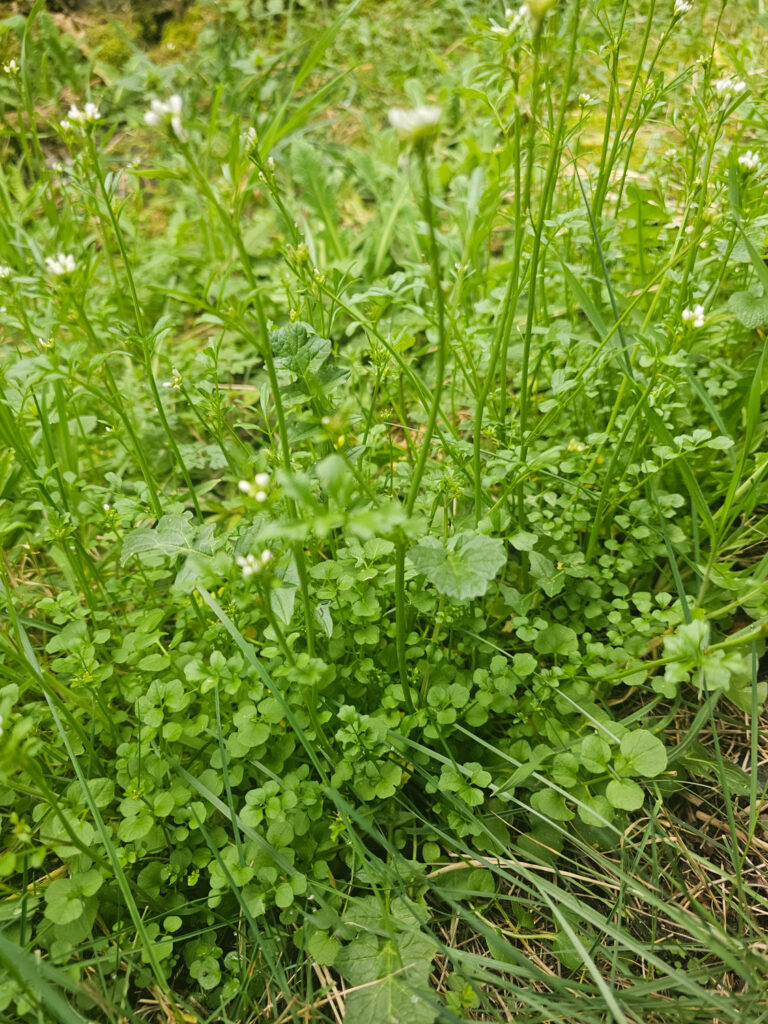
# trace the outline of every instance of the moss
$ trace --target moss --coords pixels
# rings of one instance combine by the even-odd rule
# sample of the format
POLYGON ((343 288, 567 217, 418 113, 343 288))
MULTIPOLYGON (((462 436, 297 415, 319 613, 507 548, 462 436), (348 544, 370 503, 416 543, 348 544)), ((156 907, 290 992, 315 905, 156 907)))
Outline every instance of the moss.
POLYGON ((211 9, 204 9, 201 5, 194 3, 185 10, 182 18, 166 21, 163 27, 162 38, 157 49, 152 55, 154 59, 161 60, 195 48, 201 31, 212 16, 211 9))
POLYGON ((132 51, 131 42, 138 42, 139 30, 130 19, 116 18, 109 21, 100 21, 92 24, 88 29, 86 40, 89 51, 101 61, 115 67, 121 67, 131 55, 132 51))

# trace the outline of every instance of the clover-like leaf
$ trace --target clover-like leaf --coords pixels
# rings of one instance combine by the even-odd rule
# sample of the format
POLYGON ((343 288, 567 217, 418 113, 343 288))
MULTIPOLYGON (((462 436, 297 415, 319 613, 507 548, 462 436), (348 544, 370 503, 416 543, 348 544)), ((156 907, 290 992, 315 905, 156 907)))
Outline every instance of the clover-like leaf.
POLYGON ((457 601, 465 601, 485 594, 489 585, 506 561, 506 551, 502 540, 464 530, 447 539, 426 537, 410 550, 409 556, 414 567, 432 583, 438 592, 457 601))

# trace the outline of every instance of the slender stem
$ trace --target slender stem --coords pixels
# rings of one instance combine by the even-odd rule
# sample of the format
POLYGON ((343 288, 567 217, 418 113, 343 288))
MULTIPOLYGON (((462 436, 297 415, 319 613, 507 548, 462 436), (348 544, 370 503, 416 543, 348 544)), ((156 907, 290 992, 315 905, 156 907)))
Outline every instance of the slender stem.
MULTIPOLYGON (((427 225, 429 240, 429 255, 432 272, 437 318, 438 342, 433 395, 424 434, 413 472, 405 506, 407 515, 412 514, 428 458, 439 413, 443 387, 447 354, 445 311, 438 246, 433 204, 430 185, 426 146, 423 142, 417 148, 422 181, 424 214, 427 225)), ((397 542, 395 569, 396 629, 396 642, 398 666, 405 702, 409 711, 415 711, 409 689, 405 653, 406 626, 405 577, 405 538, 397 542)))
POLYGON ((113 208, 111 198, 107 189, 99 157, 92 134, 88 133, 89 151, 100 190, 122 259, 127 279, 135 316, 137 330, 142 343, 145 370, 156 409, 173 455, 180 469, 191 498, 198 520, 203 522, 203 517, 192 480, 168 422, 151 364, 151 346, 140 305, 130 262, 122 230, 113 208))

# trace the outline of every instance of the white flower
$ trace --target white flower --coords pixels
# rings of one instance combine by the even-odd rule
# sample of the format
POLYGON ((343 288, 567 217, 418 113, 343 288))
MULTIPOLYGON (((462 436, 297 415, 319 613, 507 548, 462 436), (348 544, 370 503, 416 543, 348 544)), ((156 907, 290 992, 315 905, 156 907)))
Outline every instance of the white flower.
POLYGON ((738 163, 741 168, 749 172, 757 170, 760 164, 758 153, 748 150, 738 157, 738 163))
POLYGON ((261 562, 254 555, 250 554, 246 556, 238 556, 235 561, 241 569, 243 577, 248 578, 253 575, 261 572, 263 567, 261 562))
POLYGON ((253 126, 249 126, 241 135, 241 143, 244 149, 249 150, 253 149, 257 145, 258 137, 256 130, 253 126))
POLYGON ((578 101, 581 106, 586 106, 591 100, 591 95, 585 92, 579 93, 578 101))
POLYGON ((263 489, 268 488, 270 481, 270 474, 263 472, 255 475, 254 481, 257 487, 263 489))
POLYGON ((396 131, 409 141, 418 141, 435 134, 442 116, 442 108, 434 105, 421 105, 412 109, 398 108, 391 108, 388 113, 389 122, 396 131))
POLYGON ((700 328, 704 326, 705 320, 705 313, 704 308, 701 304, 697 304, 690 308, 685 308, 682 312, 682 320, 684 324, 691 325, 695 328, 700 328))
POLYGON ((733 76, 727 76, 715 80, 712 84, 717 96, 722 98, 727 101, 745 91, 746 85, 743 81, 733 76))
POLYGON ((254 495, 255 500, 259 503, 266 502, 268 497, 267 493, 263 490, 258 490, 254 495))
POLYGON ((251 493, 251 485, 249 481, 245 480, 240 480, 238 483, 238 487, 241 492, 247 494, 251 493))
POLYGON ((15 59, 11 59, 8 63, 3 65, 3 69, 4 73, 11 76, 17 76, 20 72, 20 67, 15 59))
POLYGON ((235 560, 245 578, 260 574, 266 566, 273 561, 275 555, 268 549, 264 549, 258 557, 252 554, 244 556, 237 556, 235 560))
POLYGON ((171 376, 169 380, 162 383, 162 387, 177 391, 182 390, 182 376, 176 368, 172 368, 171 376))
POLYGON ((81 110, 75 105, 71 105, 66 119, 71 123, 83 124, 91 124, 97 122, 101 116, 99 108, 93 102, 86 102, 83 110, 81 110))
POLYGON ((674 10, 675 16, 682 16, 690 12, 693 6, 692 0, 676 0, 674 10))
POLYGON ((46 257, 45 261, 48 271, 55 276, 61 277, 69 275, 75 272, 76 264, 74 256, 70 254, 59 253, 54 257, 46 257))
POLYGON ((166 124, 170 124, 172 130, 179 140, 186 141, 186 135, 182 122, 183 102, 181 96, 174 93, 167 101, 151 100, 150 109, 144 114, 144 121, 148 126, 157 127, 166 124))
POLYGON ((7 279, 11 277, 13 273, 12 268, 6 265, 0 265, 0 279, 7 279))

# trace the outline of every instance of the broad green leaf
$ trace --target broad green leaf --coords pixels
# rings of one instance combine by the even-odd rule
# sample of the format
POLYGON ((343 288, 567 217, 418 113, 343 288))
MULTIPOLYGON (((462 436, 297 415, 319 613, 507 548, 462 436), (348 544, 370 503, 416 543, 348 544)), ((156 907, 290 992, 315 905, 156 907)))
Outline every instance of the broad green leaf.
POLYGON ((564 626, 557 622, 546 627, 534 640, 534 647, 538 653, 545 655, 558 655, 565 656, 578 651, 578 636, 572 628, 564 626))
POLYGON ((197 528, 184 516, 174 514, 161 517, 155 529, 140 528, 131 530, 126 536, 122 544, 121 561, 122 565, 133 555, 151 554, 168 557, 178 554, 190 554, 195 550, 193 544, 197 528))
POLYGON ((310 956, 318 963, 324 966, 332 966, 334 963, 340 951, 340 944, 336 939, 324 932, 318 931, 312 934, 307 941, 306 948, 310 956))
POLYGON ((611 780, 606 788, 606 796, 613 807, 617 809, 630 811, 639 809, 642 805, 644 800, 644 793, 640 786, 628 779, 611 780))
POLYGON ((537 535, 526 531, 520 531, 510 537, 510 542, 515 549, 519 551, 532 551, 538 540, 537 535))
POLYGON ((601 774, 605 772, 611 756, 611 749, 609 744, 598 735, 587 735, 581 742, 579 759, 582 766, 592 774, 601 774))
POLYGON ((337 958, 335 967, 354 986, 364 986, 349 993, 345 1007, 345 1024, 393 1024, 396 1020, 404 1024, 433 1024, 438 1012, 429 983, 429 974, 435 950, 434 942, 425 935, 400 933, 396 940, 386 940, 382 943, 373 935, 365 934, 345 947, 337 958))
POLYGON ((728 302, 728 308, 745 327, 751 330, 768 326, 768 296, 755 296, 752 292, 746 291, 733 293, 728 302))
POLYGON ((614 809, 607 797, 600 795, 581 797, 576 809, 580 819, 587 825, 595 827, 603 827, 614 819, 614 809))
POLYGON ((568 807, 564 796, 554 790, 547 788, 533 793, 530 799, 532 807, 548 819, 552 821, 569 821, 575 816, 568 807))
POLYGON ((506 561, 506 553, 503 540, 465 531, 446 539, 426 537, 410 550, 409 556, 415 568, 433 584, 438 592, 458 601, 464 601, 484 595, 489 585, 506 561))
POLYGON ((45 916, 56 924, 63 925, 72 923, 82 915, 85 905, 77 888, 72 879, 55 879, 48 887, 46 891, 46 901, 45 916))
POLYGON ((637 775, 648 778, 653 778, 665 770, 667 765, 667 756, 663 743, 652 733, 642 728, 625 734, 621 742, 620 750, 625 763, 619 770, 622 774, 637 775))

